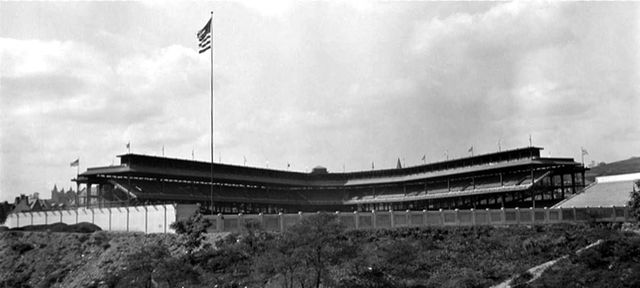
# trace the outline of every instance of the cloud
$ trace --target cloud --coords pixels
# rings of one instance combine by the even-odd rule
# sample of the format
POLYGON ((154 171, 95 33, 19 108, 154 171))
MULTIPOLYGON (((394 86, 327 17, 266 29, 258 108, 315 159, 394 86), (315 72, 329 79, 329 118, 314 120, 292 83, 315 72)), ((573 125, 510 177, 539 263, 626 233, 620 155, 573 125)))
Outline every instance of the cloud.
MULTIPOLYGON (((159 154, 164 144, 167 156, 189 158, 194 148, 197 160, 209 159, 209 56, 196 53, 194 32, 204 24, 210 10, 216 11, 215 66, 215 149, 226 163, 242 164, 245 155, 250 165, 262 166, 268 160, 272 168, 283 168, 290 161, 298 171, 321 164, 333 171, 369 169, 373 160, 377 167, 395 167, 397 157, 407 158, 408 164, 417 164, 425 153, 430 161, 443 160, 446 149, 451 157, 464 155, 471 144, 477 153, 496 151, 499 138, 503 149, 527 145, 529 134, 555 156, 579 157, 579 146, 585 146, 594 158, 609 160, 629 157, 640 140, 639 97, 640 41, 638 3, 464 2, 329 2, 289 3, 270 8, 257 3, 217 2, 188 6, 166 3, 83 3, 38 21, 39 9, 26 9, 24 4, 8 4, 2 16, 20 10, 16 17, 2 17, 0 100, 0 184, 0 189, 15 189, 22 193, 45 189, 73 177, 74 169, 65 169, 70 161, 81 156, 81 168, 111 163, 114 155, 125 152, 124 144, 131 141, 134 153, 159 154), (56 28, 42 25, 56 20, 56 28)), ((31 4, 51 12, 67 5, 31 4)))
POLYGON ((486 11, 474 13, 459 13, 427 20, 418 24, 409 43, 409 51, 418 62, 429 63, 414 66, 414 73, 430 85, 423 86, 436 95, 423 100, 429 114, 437 116, 424 119, 445 122, 442 129, 437 129, 438 135, 445 135, 444 141, 465 138, 470 142, 481 142, 484 147, 491 146, 494 138, 507 137, 510 143, 525 143, 528 133, 537 134, 539 140, 568 155, 576 154, 572 151, 581 145, 597 145, 599 134, 606 130, 621 136, 627 134, 631 124, 640 120, 630 112, 640 105, 637 95, 638 65, 638 22, 631 19, 638 14, 638 8, 619 5, 604 6, 584 3, 510 2, 498 4, 486 11), (616 126, 604 127, 600 124, 616 117, 615 110, 626 113, 628 121, 620 120, 616 126), (458 129, 462 134, 449 131, 458 129))
POLYGON ((0 147, 2 154, 0 165, 0 180, 4 189, 19 189, 19 193, 30 193, 72 177, 72 172, 62 168, 81 153, 81 165, 93 164, 100 165, 111 162, 112 156, 122 151, 123 144, 132 141, 139 152, 160 151, 160 145, 166 145, 191 150, 193 146, 190 139, 196 139, 209 129, 196 118, 190 118, 191 112, 207 103, 208 86, 199 83, 208 83, 208 66, 206 61, 199 61, 195 50, 173 45, 141 54, 134 54, 112 62, 100 51, 88 44, 71 41, 24 40, 0 38, 2 65, 0 76, 1 89, 0 128, 3 132, 0 136, 0 147), (38 178, 34 182, 28 178, 38 178))

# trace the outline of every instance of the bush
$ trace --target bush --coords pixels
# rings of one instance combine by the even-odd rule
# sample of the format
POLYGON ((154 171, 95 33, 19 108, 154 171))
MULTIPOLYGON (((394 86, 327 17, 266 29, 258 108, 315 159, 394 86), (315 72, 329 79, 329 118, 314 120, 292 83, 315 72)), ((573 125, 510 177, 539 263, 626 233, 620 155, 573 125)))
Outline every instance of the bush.
POLYGON ((11 250, 21 255, 28 251, 29 251, 35 248, 32 244, 25 243, 19 242, 21 243, 15 243, 11 245, 11 250))
POLYGON ((636 220, 640 221, 640 180, 635 181, 635 186, 633 190, 630 194, 631 198, 628 203, 628 208, 629 206, 631 216, 635 218, 636 220))
POLYGON ((167 248, 157 244, 142 247, 142 250, 127 257, 127 261, 128 265, 121 271, 107 276, 105 282, 111 287, 157 287, 158 284, 162 287, 176 287, 180 284, 193 284, 198 283, 198 274, 186 258, 176 258, 171 256, 167 248))
POLYGON ((212 225, 211 221, 203 216, 198 210, 192 216, 186 219, 176 221, 169 226, 176 231, 176 233, 186 235, 186 239, 184 243, 186 249, 189 254, 192 254, 194 250, 200 247, 204 239, 204 235, 207 231, 207 228, 211 227, 212 225))

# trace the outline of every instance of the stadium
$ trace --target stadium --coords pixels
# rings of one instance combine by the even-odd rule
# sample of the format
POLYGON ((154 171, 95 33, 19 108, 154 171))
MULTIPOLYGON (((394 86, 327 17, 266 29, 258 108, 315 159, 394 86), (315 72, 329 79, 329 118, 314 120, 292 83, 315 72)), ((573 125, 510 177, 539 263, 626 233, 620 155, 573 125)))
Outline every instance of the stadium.
POLYGON ((184 204, 198 204, 209 213, 279 213, 328 211, 415 210, 504 208, 519 207, 550 207, 572 194, 580 192, 585 186, 585 167, 571 158, 548 158, 540 156, 541 147, 525 147, 516 149, 403 168, 339 173, 333 173, 322 167, 317 167, 308 173, 287 171, 214 163, 211 181, 212 163, 127 153, 119 156, 120 165, 89 168, 75 179, 76 183, 85 187, 87 192, 77 203, 87 207, 105 207, 129 205, 177 203, 184 204))

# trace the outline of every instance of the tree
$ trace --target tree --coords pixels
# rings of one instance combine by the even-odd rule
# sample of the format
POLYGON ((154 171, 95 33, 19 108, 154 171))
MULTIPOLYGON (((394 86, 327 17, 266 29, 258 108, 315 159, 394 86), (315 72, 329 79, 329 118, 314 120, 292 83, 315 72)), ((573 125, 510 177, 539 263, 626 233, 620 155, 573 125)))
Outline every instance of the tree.
POLYGON ((357 253, 356 246, 351 244, 345 233, 345 228, 335 215, 320 213, 309 216, 291 227, 284 233, 268 241, 263 251, 256 259, 253 264, 254 277, 265 284, 271 283, 279 287, 320 287, 320 285, 331 287, 337 286, 333 272, 347 259, 353 258, 357 253))
POLYGON ((200 246, 205 237, 204 235, 212 224, 210 220, 206 218, 197 210, 192 216, 186 219, 176 221, 169 226, 173 229, 179 234, 186 234, 185 247, 190 255, 192 252, 200 246))
POLYGON ((324 213, 320 213, 304 219, 297 224, 291 227, 284 235, 285 249, 289 249, 290 255, 301 263, 301 269, 311 272, 307 279, 308 283, 318 288, 322 282, 331 282, 327 274, 329 266, 338 264, 342 258, 347 253, 353 253, 354 249, 346 240, 344 234, 345 228, 343 224, 339 222, 337 216, 324 213))
POLYGON ((635 181, 635 186, 633 190, 630 194, 631 198, 628 203, 628 206, 630 210, 631 215, 637 219, 638 220, 640 220, 640 180, 635 181))

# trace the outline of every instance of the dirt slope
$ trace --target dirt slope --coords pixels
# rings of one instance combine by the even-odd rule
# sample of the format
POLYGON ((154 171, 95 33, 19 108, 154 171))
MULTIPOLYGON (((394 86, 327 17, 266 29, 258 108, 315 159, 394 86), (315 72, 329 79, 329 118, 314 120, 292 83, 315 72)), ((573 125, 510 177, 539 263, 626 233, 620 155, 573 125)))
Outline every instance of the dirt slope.
POLYGON ((168 247, 172 254, 185 253, 178 246, 179 236, 174 234, 152 234, 114 233, 98 232, 90 234, 69 233, 8 231, 0 233, 0 283, 0 287, 99 287, 107 273, 120 269, 126 266, 125 260, 127 256, 137 252, 145 245, 156 244, 168 247))

